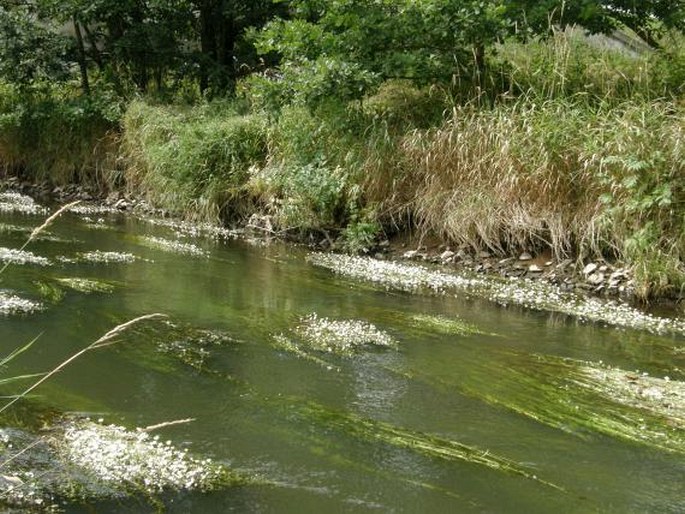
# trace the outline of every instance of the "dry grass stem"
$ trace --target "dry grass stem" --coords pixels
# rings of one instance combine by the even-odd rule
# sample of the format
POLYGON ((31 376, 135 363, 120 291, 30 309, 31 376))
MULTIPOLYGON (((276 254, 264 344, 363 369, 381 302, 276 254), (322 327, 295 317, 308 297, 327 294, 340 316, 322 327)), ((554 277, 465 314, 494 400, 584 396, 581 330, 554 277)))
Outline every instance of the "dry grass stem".
POLYGON ((98 340, 73 355, 58 365, 29 387, 13 399, 0 409, 0 414, 5 411, 16 402, 27 395, 47 380, 67 366, 69 364, 87 352, 113 343, 112 339, 133 325, 142 321, 147 320, 166 318, 166 315, 156 313, 138 317, 117 326, 108 332, 98 340))

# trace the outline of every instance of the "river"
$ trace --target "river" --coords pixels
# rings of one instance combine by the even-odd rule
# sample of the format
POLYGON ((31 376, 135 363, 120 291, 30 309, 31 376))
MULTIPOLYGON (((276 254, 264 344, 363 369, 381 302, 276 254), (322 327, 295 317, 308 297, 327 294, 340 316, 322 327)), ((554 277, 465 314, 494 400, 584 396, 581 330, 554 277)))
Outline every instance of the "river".
MULTIPOLYGON (((120 335, 117 343, 88 353, 37 389, 38 400, 60 411, 77 413, 132 428, 187 418, 195 420, 161 429, 160 433, 176 445, 229 466, 251 480, 245 484, 210 493, 192 492, 162 496, 167 512, 436 512, 685 512, 685 467, 682 420, 641 403, 655 390, 661 405, 668 400, 657 387, 685 379, 685 339, 680 335, 661 335, 582 322, 568 316, 500 306, 469 294, 411 294, 336 275, 307 261, 307 250, 277 243, 267 244, 208 233, 191 234, 172 224, 108 212, 66 213, 26 249, 50 263, 12 263, 2 275, 1 289, 38 303, 39 311, 0 316, 0 350, 4 354, 39 335, 37 342, 5 370, 8 375, 48 370, 120 323, 144 314, 164 313, 167 321, 144 323, 120 335), (393 340, 390 346, 368 345, 340 352, 307 346, 302 327, 316 320, 367 322, 393 340), (642 387, 635 401, 610 386, 612 376, 630 376, 628 387, 642 387)), ((0 212, 0 247, 18 249, 46 215, 0 212)), ((66 505, 67 512, 150 512, 150 504, 137 500, 66 505)))

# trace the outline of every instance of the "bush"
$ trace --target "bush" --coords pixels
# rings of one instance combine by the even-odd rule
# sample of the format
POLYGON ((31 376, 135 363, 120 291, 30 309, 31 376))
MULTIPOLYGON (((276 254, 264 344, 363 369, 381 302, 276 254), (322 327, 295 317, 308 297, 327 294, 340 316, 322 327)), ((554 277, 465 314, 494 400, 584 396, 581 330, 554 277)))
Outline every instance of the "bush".
POLYGON ((243 214, 246 191, 244 187, 250 176, 250 168, 263 166, 267 155, 267 135, 265 118, 257 115, 239 116, 230 104, 221 103, 189 107, 156 107, 140 101, 131 104, 124 118, 124 141, 129 163, 128 177, 133 184, 140 184, 154 202, 172 211, 207 219, 231 218, 243 214))
POLYGON ((55 184, 64 184, 74 182, 95 183, 104 188, 111 187, 115 178, 117 138, 116 131, 121 111, 121 101, 106 90, 92 96, 71 96, 67 87, 54 88, 42 93, 21 93, 9 85, 0 85, 0 166, 7 172, 22 173, 28 180, 37 181, 47 180, 55 184))

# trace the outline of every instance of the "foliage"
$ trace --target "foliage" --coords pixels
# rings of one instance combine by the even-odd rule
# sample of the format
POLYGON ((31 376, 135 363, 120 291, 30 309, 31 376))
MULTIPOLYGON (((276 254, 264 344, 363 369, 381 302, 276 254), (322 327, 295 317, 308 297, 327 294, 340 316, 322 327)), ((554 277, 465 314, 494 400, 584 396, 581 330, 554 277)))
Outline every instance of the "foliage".
POLYGON ((374 84, 365 76, 376 77, 378 81, 394 78, 405 78, 419 83, 444 82, 472 76, 480 64, 473 54, 474 50, 495 40, 502 28, 501 7, 494 3, 481 1, 447 2, 437 0, 388 2, 373 2, 365 0, 350 0, 331 2, 319 2, 311 0, 299 0, 294 3, 293 19, 272 21, 256 36, 257 48, 262 53, 276 52, 284 57, 282 70, 306 72, 312 68, 341 69, 348 73, 348 79, 337 85, 335 79, 329 82, 334 89, 328 93, 348 99, 352 92, 348 84, 357 85, 356 98, 361 97, 374 84))
POLYGON ((675 28, 681 30, 685 29, 685 3, 681 0, 644 0, 637 2, 630 0, 585 0, 574 2, 566 2, 562 0, 508 0, 504 3, 507 7, 506 15, 515 23, 517 31, 525 37, 534 34, 544 33, 554 26, 564 27, 577 24, 593 32, 609 33, 617 28, 626 27, 632 30, 650 45, 657 46, 664 29, 675 28))
POLYGON ((150 106, 142 102, 133 102, 124 116, 125 137, 124 144, 129 160, 129 182, 141 185, 155 202, 173 211, 213 219, 239 215, 242 190, 250 175, 250 168, 261 166, 266 158, 266 127, 263 118, 257 115, 241 116, 228 104, 217 103, 190 109, 176 109, 150 106))
POLYGON ((57 34, 55 23, 41 17, 33 3, 19 2, 13 6, 9 1, 0 6, 0 79, 14 83, 24 90, 37 85, 42 81, 62 79, 69 75, 64 59, 68 39, 57 34))

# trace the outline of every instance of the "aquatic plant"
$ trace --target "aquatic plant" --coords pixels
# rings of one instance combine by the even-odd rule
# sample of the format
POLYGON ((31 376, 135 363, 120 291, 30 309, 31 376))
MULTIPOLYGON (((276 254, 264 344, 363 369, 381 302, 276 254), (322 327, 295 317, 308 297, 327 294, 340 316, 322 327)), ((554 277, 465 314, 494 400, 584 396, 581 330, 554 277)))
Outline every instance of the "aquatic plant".
POLYGON ((428 457, 451 461, 460 461, 485 467, 500 472, 526 478, 556 489, 564 490, 558 486, 538 477, 536 473, 515 461, 485 450, 442 437, 400 427, 381 421, 361 417, 349 412, 341 413, 312 402, 308 402, 292 409, 293 414, 310 422, 314 420, 320 425, 341 431, 350 436, 367 441, 377 442, 417 453, 428 457))
POLYGON ((49 266, 50 262, 47 258, 35 255, 31 252, 25 250, 9 249, 11 248, 0 247, 0 262, 5 263, 5 267, 10 264, 21 265, 32 264, 42 266, 49 266))
POLYGON ((36 203, 31 197, 15 192, 4 192, 0 194, 0 212, 7 213, 17 212, 18 213, 33 215, 46 213, 47 209, 36 203))
POLYGON ((245 481, 220 464, 193 456, 186 450, 180 450, 169 441, 163 441, 151 432, 168 426, 194 420, 178 420, 130 430, 114 424, 104 425, 102 420, 62 418, 38 436, 16 429, 0 429, 0 453, 3 475, 0 479, 0 502, 5 506, 37 509, 53 512, 64 502, 89 504, 93 502, 134 496, 158 503, 160 493, 198 490, 207 491, 240 483, 245 481))
POLYGON ((193 244, 176 241, 150 236, 140 238, 140 241, 147 246, 169 252, 195 256, 206 256, 207 254, 204 250, 193 244))
POLYGON ((96 250, 78 254, 77 260, 80 262, 103 263, 131 263, 136 261, 137 257, 131 253, 96 250))
POLYGON ((57 282, 62 285, 79 292, 86 293, 109 293, 113 291, 115 287, 111 284, 103 281, 83 278, 56 278, 57 282))
POLYGON ((80 420, 68 423, 64 429, 61 441, 57 443, 58 450, 65 461, 79 467, 100 481, 113 484, 117 488, 129 489, 133 492, 153 494, 168 490, 207 490, 226 485, 229 475, 224 467, 213 463, 210 458, 201 460, 188 455, 187 450, 178 450, 169 441, 161 442, 158 436, 152 436, 145 430, 130 431, 121 426, 96 423, 89 420, 80 420))
POLYGON ((412 322, 415 326, 428 329, 442 334, 453 335, 462 335, 460 336, 479 334, 488 334, 477 327, 458 318, 442 316, 433 316, 426 314, 418 314, 411 317, 412 322))
POLYGON ((559 312, 587 321, 606 323, 610 325, 649 331, 658 334, 671 332, 685 335, 685 320, 656 316, 639 310, 621 302, 590 297, 563 290, 556 285, 523 278, 502 279, 498 277, 473 278, 435 270, 418 265, 338 254, 312 253, 306 259, 314 265, 328 269, 340 275, 372 283, 387 288, 410 292, 428 292, 440 294, 470 294, 486 298, 505 306, 517 305, 532 309, 559 312))
POLYGON ((374 347, 397 348, 397 343, 390 335, 367 322, 359 320, 332 320, 328 318, 320 318, 315 312, 300 319, 299 324, 293 329, 293 333, 306 348, 343 355, 350 355, 366 347, 374 347))
POLYGON ((44 307, 39 303, 4 292, 0 292, 0 315, 25 314, 29 314, 40 310, 44 307))

